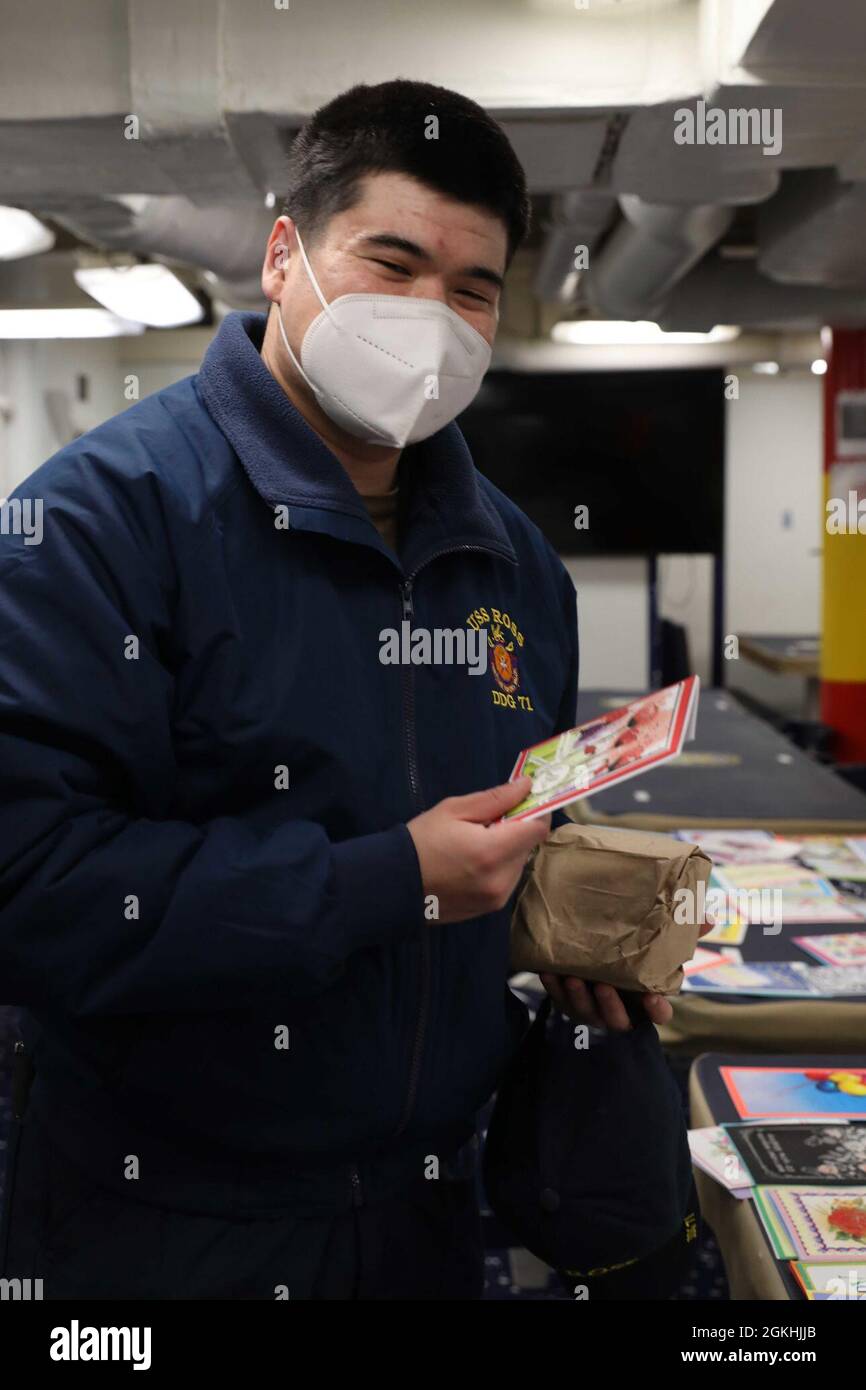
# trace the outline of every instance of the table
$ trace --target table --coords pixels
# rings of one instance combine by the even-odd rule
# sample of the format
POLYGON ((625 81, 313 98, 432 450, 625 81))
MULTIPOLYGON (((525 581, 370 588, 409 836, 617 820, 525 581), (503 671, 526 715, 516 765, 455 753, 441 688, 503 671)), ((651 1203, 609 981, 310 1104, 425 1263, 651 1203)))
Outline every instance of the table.
MULTIPOLYGON (((583 823, 614 824, 664 831, 684 826, 699 827, 748 826, 778 830, 783 833, 866 833, 866 796, 827 767, 814 761, 776 730, 745 708, 732 692, 707 687, 701 691, 695 740, 686 746, 680 758, 565 809, 568 816, 583 823)), ((645 692, 592 690, 580 693, 577 718, 582 723, 645 692)))
MULTIPOLYGON (((680 828, 755 827, 786 833, 866 834, 866 797, 826 767, 813 761, 724 690, 702 690, 695 739, 677 760, 566 808, 566 815, 580 823, 620 825, 664 831, 680 828), (635 799, 641 792, 649 795, 648 802, 635 799), (635 811, 641 804, 653 810, 635 811)), ((692 1053, 710 1048, 780 1051, 858 1049, 866 1039, 866 1000, 767 1000, 743 1002, 742 996, 704 996, 688 993, 671 1000, 675 1017, 659 1031, 665 1047, 692 1053)), ((808 959, 791 941, 791 936, 839 932, 844 925, 784 926, 778 936, 765 936, 759 927, 751 927, 740 949, 745 961, 808 959)), ((591 691, 581 695, 577 714, 581 722, 627 701, 634 693, 591 691)))
POLYGON ((820 681, 819 677, 821 644, 820 637, 814 635, 788 636, 754 635, 739 636, 739 655, 774 674, 799 676, 805 678, 805 703, 804 714, 807 719, 818 720, 820 710, 820 681))
MULTIPOLYGON (((834 1049, 856 1049, 866 1046, 866 998, 840 997, 832 999, 746 1000, 741 996, 704 996, 687 992, 673 1000, 674 1019, 663 1031, 663 1040, 668 1046, 735 1047, 767 1047, 779 1052, 834 1049)), ((814 963, 802 949, 792 944, 792 937, 807 935, 818 936, 859 929, 853 924, 784 925, 777 935, 765 935, 759 925, 750 927, 739 949, 745 962, 796 960, 814 963)), ((860 929, 866 930, 866 918, 860 929)))
MULTIPOLYGON (((734 1198, 708 1175, 695 1168, 695 1178, 703 1217, 716 1236, 725 1265, 732 1300, 756 1299, 778 1301, 802 1298, 803 1294, 785 1262, 776 1260, 752 1201, 734 1198)), ((719 1074, 721 1065, 791 1065, 840 1069, 864 1066, 866 1056, 862 1050, 852 1055, 800 1055, 792 1056, 703 1054, 692 1065, 689 1082, 689 1094, 692 1128, 736 1121, 739 1116, 719 1074)))
POLYGON ((808 679, 817 678, 819 674, 821 642, 818 636, 780 636, 748 635, 739 637, 739 654, 776 674, 793 674, 803 676, 808 679))

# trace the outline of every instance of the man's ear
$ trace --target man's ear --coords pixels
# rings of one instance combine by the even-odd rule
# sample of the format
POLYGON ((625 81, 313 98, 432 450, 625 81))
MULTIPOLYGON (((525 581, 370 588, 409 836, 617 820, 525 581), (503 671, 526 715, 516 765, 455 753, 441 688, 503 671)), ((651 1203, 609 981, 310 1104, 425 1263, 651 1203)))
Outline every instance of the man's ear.
POLYGON ((273 302, 278 297, 283 283, 284 270, 296 242, 294 221, 286 215, 282 215, 275 222, 268 240, 262 272, 262 288, 265 298, 273 302))
POLYGON ((282 235, 274 244, 274 264, 276 269, 283 270, 290 255, 290 246, 295 243, 294 224, 286 217, 278 219, 278 223, 282 228, 282 235))

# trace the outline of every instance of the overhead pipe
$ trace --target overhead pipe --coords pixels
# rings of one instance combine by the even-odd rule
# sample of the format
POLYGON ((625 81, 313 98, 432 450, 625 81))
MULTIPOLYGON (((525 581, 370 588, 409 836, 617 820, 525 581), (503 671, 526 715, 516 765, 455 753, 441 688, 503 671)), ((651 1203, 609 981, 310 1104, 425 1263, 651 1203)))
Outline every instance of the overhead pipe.
POLYGON ((627 320, 655 320, 668 294, 716 244, 731 224, 734 209, 714 204, 687 206, 649 203, 634 195, 621 195, 619 205, 623 216, 591 261, 588 275, 582 288, 592 306, 607 318, 627 320))
POLYGON ((551 220, 541 251, 534 282, 534 292, 540 301, 563 305, 570 305, 574 300, 581 272, 579 250, 585 247, 589 256, 615 214, 617 205, 616 198, 611 194, 588 190, 556 195, 552 201, 551 220))
POLYGON ((123 198, 89 198, 66 202, 53 208, 42 207, 42 212, 89 244, 104 249, 181 263, 210 273, 219 281, 219 296, 238 308, 261 302, 261 292, 254 294, 264 257, 266 245, 276 214, 262 203, 243 203, 199 206, 180 196, 132 196, 123 198))

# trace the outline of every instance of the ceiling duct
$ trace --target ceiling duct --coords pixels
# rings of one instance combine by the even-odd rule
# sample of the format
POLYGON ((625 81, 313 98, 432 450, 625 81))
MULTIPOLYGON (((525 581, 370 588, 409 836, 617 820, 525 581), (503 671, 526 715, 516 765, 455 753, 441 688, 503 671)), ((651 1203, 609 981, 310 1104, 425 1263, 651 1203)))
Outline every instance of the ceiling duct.
POLYGON ((841 182, 835 172, 830 169, 788 173, 777 196, 758 209, 758 267, 766 276, 783 283, 866 288, 866 184, 841 182))
POLYGON ((592 261, 583 287, 591 304, 607 318, 629 320, 655 320, 668 294, 709 251, 729 227, 734 216, 733 209, 712 204, 688 207, 649 203, 634 195, 624 195, 618 200, 623 216, 592 261))
POLYGON ((534 283, 535 294, 541 301, 565 305, 573 303, 581 273, 578 251, 584 247, 588 257, 615 215, 617 203, 614 196, 606 193, 589 191, 573 191, 553 197, 551 209, 552 218, 541 251, 534 283))
POLYGON ((866 326, 866 288, 858 294, 846 289, 784 285, 773 281, 758 273, 754 262, 727 262, 716 256, 710 258, 671 293, 658 320, 663 328, 670 331, 708 331, 721 320, 747 328, 755 326, 769 329, 804 330, 819 325, 866 326))
POLYGON ((80 199, 54 207, 43 207, 43 213, 89 244, 104 250, 126 252, 145 257, 182 263, 211 273, 218 280, 220 297, 233 306, 247 306, 252 294, 257 305, 262 301, 260 286, 255 294, 264 258, 267 240, 277 214, 262 203, 197 206, 180 196, 141 196, 112 199, 80 199))

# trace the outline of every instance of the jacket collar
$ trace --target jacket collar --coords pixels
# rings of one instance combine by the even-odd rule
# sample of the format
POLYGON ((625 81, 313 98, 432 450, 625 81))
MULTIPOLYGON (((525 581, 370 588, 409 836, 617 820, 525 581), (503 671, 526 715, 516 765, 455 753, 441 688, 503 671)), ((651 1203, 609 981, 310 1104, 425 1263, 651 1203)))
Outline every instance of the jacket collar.
MULTIPOLYGON (((266 323, 265 314, 232 312, 224 319, 204 358, 196 382, 203 403, 232 446, 257 493, 271 506, 288 505, 293 528, 312 530, 375 547, 390 556, 351 481, 335 457, 299 413, 267 369, 260 354, 266 323)), ((469 450, 458 427, 452 423, 426 440, 403 451, 401 473, 410 480, 412 489, 404 567, 411 572, 439 553, 465 547, 483 550, 516 563, 517 557, 505 527, 493 503, 482 493, 469 450)))

